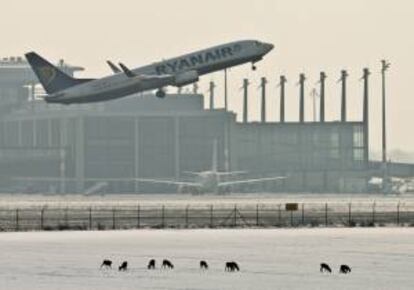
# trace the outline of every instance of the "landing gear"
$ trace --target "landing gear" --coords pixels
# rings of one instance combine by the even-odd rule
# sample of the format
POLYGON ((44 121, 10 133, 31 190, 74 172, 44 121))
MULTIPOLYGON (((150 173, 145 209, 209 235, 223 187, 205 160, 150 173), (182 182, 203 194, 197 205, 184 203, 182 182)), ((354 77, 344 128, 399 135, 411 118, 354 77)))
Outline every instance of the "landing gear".
POLYGON ((166 93, 162 88, 157 90, 155 95, 156 95, 157 98, 164 98, 166 95, 166 93))
POLYGON ((257 68, 257 66, 256 68, 255 63, 252 63, 252 66, 251 68, 254 72, 257 68))

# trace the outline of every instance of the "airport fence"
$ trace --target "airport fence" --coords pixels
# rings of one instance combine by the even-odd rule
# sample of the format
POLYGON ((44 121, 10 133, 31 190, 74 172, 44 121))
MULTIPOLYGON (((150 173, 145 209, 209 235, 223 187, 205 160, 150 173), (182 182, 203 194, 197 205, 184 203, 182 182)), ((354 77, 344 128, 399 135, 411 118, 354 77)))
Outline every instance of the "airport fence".
POLYGON ((12 208, 0 207, 0 231, 58 230, 94 230, 156 228, 226 228, 249 227, 263 228, 278 227, 335 227, 342 226, 346 227, 363 226, 414 226, 414 203, 287 203, 285 204, 248 204, 226 205, 193 205, 189 206, 163 205, 158 206, 146 205, 107 207, 98 206, 88 207, 75 206, 67 207, 32 207, 12 208))

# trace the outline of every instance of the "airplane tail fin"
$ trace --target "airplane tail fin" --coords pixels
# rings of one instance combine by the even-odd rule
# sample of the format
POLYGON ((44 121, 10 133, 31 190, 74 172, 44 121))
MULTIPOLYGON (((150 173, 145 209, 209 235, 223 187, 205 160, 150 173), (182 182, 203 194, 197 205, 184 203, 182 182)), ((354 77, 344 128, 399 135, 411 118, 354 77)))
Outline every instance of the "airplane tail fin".
POLYGON ((63 72, 55 66, 34 52, 29 53, 25 54, 26 58, 43 87, 48 94, 52 94, 65 89, 85 82, 90 81, 90 79, 77 79, 70 76, 63 72))

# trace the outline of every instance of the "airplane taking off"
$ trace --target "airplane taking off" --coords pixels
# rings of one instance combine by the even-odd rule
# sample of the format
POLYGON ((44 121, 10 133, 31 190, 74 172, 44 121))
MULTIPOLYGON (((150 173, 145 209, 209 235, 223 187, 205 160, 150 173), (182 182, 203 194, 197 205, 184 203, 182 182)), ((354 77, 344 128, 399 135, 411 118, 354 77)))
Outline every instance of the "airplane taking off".
POLYGON ((158 184, 163 184, 176 185, 178 188, 178 192, 189 192, 198 194, 201 193, 221 193, 232 186, 244 184, 249 184, 262 183, 266 181, 272 181, 286 179, 286 176, 267 177, 261 178, 247 179, 243 179, 227 181, 223 181, 221 180, 223 176, 231 176, 246 173, 245 171, 230 171, 220 172, 218 169, 217 142, 215 139, 213 146, 212 168, 208 171, 194 172, 183 172, 195 176, 196 180, 194 182, 152 179, 138 178, 137 181, 158 184))
POLYGON ((254 64, 259 61, 275 47, 271 44, 252 40, 245 40, 225 44, 181 56, 131 70, 121 62, 118 67, 108 60, 107 62, 114 74, 98 79, 77 79, 66 74, 34 52, 27 53, 25 56, 46 92, 45 102, 64 104, 98 102, 122 97, 144 91, 157 89, 156 96, 160 98, 165 97, 164 87, 169 86, 181 87, 198 81, 200 76, 210 73, 246 63, 252 63, 252 70, 256 69, 254 64))

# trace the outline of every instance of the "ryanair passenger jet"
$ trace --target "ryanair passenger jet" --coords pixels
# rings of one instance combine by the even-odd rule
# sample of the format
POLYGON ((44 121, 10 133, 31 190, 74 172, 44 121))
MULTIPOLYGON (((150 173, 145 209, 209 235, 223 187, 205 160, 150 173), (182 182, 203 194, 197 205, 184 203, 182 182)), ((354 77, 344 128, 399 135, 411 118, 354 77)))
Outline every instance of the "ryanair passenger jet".
POLYGON ((46 102, 64 104, 98 102, 122 97, 144 91, 157 89, 156 96, 162 98, 166 95, 163 87, 170 86, 181 87, 198 81, 200 76, 209 73, 250 62, 254 71, 255 63, 259 61, 269 52, 273 49, 274 45, 253 40, 244 40, 225 44, 167 60, 131 70, 120 62, 119 67, 108 61, 110 67, 114 74, 100 79, 77 79, 66 74, 34 52, 30 52, 25 55, 28 61, 48 95, 44 98, 46 102))

